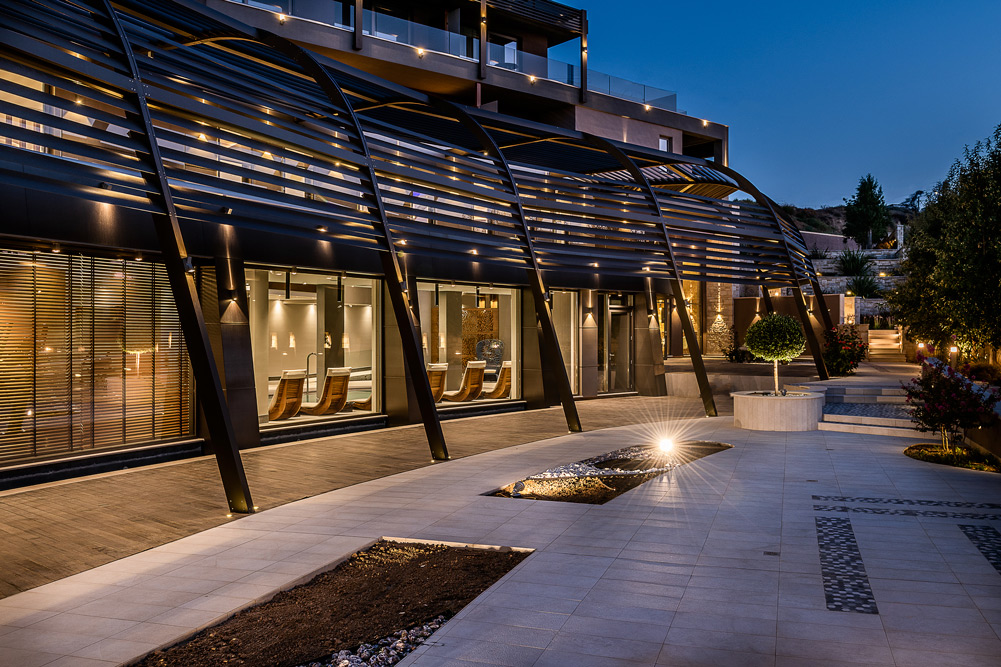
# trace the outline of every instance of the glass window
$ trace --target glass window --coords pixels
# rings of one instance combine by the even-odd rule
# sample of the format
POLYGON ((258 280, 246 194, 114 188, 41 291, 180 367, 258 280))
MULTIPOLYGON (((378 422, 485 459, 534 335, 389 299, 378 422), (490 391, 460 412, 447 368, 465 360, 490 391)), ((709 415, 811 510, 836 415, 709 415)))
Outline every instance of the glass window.
POLYGON ((418 287, 424 351, 433 391, 437 385, 435 373, 443 373, 443 388, 435 393, 446 404, 475 401, 509 400, 520 398, 520 291, 516 289, 484 286, 420 283, 418 287))
POLYGON ((371 413, 380 411, 378 355, 374 353, 379 347, 378 304, 380 281, 366 278, 318 274, 294 270, 256 270, 248 272, 251 332, 258 402, 258 416, 261 423, 292 423, 371 413))
POLYGON ((179 322, 163 266, 145 261, 95 258, 58 253, 27 252, 0 250, 0 463, 187 436, 191 434, 191 392, 190 373, 179 322))
POLYGON ((660 151, 665 152, 672 152, 672 137, 668 136, 659 136, 659 143, 658 147, 660 151))

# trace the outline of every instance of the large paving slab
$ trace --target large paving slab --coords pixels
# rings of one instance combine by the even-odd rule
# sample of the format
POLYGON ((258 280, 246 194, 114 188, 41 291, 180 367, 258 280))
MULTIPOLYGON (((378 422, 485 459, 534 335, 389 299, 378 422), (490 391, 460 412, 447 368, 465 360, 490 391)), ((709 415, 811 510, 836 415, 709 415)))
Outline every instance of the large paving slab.
POLYGON ((687 437, 728 441, 734 448, 694 462, 600 506, 495 498, 481 494, 527 474, 630 444, 649 442, 678 425, 659 426, 653 409, 643 424, 546 439, 391 475, 283 505, 31 590, 0 601, 0 665, 115 665, 170 642, 326 567, 381 536, 529 547, 536 552, 456 616, 403 663, 407 665, 776 665, 997 665, 1001 659, 1001 565, 998 561, 1001 521, 1001 477, 922 463, 901 455, 906 439, 824 432, 781 433, 738 431, 729 417, 686 421, 687 437))
MULTIPOLYGON (((229 516, 216 462, 211 456, 195 459, 111 473, 0 493, 0 597, 26 590, 240 518, 229 516)), ((422 426, 408 426, 272 446, 241 452, 255 504, 264 510, 307 497, 432 464, 422 426)), ((566 423, 560 407, 444 421, 442 425, 451 457, 459 458, 567 433, 566 423)), ((703 410, 699 399, 630 397, 577 402, 582 424, 588 430, 652 420, 697 415, 703 410)), ((721 414, 732 413, 728 396, 716 398, 721 414)))

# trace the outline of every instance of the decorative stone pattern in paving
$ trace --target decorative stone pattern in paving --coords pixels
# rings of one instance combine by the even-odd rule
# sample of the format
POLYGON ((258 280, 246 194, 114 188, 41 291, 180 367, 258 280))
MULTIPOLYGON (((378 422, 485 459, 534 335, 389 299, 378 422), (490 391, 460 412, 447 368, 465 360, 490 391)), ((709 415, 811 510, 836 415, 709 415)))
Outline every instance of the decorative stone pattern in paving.
POLYGON ((828 610, 869 614, 879 614, 858 545, 849 519, 837 517, 815 517, 822 575, 826 600, 828 610))
POLYGON ((897 404, 875 403, 826 403, 823 410, 825 414, 860 416, 894 419, 909 419, 910 417, 905 406, 897 404))
POLYGON ((959 527, 963 532, 978 549, 996 570, 1001 574, 1001 535, 996 528, 992 526, 976 525, 960 525, 959 527))
POLYGON ((977 509, 1001 509, 1001 504, 991 503, 978 503, 958 501, 944 501, 903 499, 868 497, 836 496, 825 495, 813 495, 812 500, 832 502, 846 502, 868 504, 893 504, 932 507, 943 507, 977 509))
POLYGON ((860 507, 855 507, 828 505, 814 505, 814 510, 822 512, 848 512, 861 514, 901 516, 956 519, 977 520, 1001 520, 1001 514, 996 515, 964 512, 953 512, 941 511, 860 507))

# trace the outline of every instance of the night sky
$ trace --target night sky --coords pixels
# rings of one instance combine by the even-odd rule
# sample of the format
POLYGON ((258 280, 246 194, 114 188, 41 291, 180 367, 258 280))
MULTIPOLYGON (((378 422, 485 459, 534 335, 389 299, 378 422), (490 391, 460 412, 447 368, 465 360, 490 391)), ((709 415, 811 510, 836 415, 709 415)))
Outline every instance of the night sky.
POLYGON ((869 2, 709 2, 564 0, 565 4, 587 9, 589 21, 589 65, 591 69, 678 92, 678 107, 691 115, 730 125, 730 164, 776 201, 804 206, 837 205, 852 194, 860 177, 871 171, 882 185, 888 203, 897 203, 917 189, 929 191, 962 152, 963 146, 989 136, 1001 120, 1001 1, 873 0, 869 2))

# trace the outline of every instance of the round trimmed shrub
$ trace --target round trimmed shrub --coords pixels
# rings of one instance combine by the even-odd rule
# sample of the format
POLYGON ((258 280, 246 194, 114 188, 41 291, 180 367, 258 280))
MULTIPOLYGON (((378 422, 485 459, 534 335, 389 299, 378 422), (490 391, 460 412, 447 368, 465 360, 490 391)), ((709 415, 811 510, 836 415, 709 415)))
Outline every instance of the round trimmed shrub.
POLYGON ((771 314, 755 322, 747 331, 745 337, 745 344, 748 350, 757 356, 768 361, 787 361, 801 355, 805 349, 806 340, 799 323, 790 316, 778 314, 771 314))
POLYGON ((771 314, 759 320, 749 327, 745 335, 745 344, 748 350, 756 356, 774 362, 774 380, 775 396, 780 394, 778 379, 778 362, 790 360, 802 354, 806 345, 806 340, 803 332, 798 322, 790 316, 778 314, 771 314))

